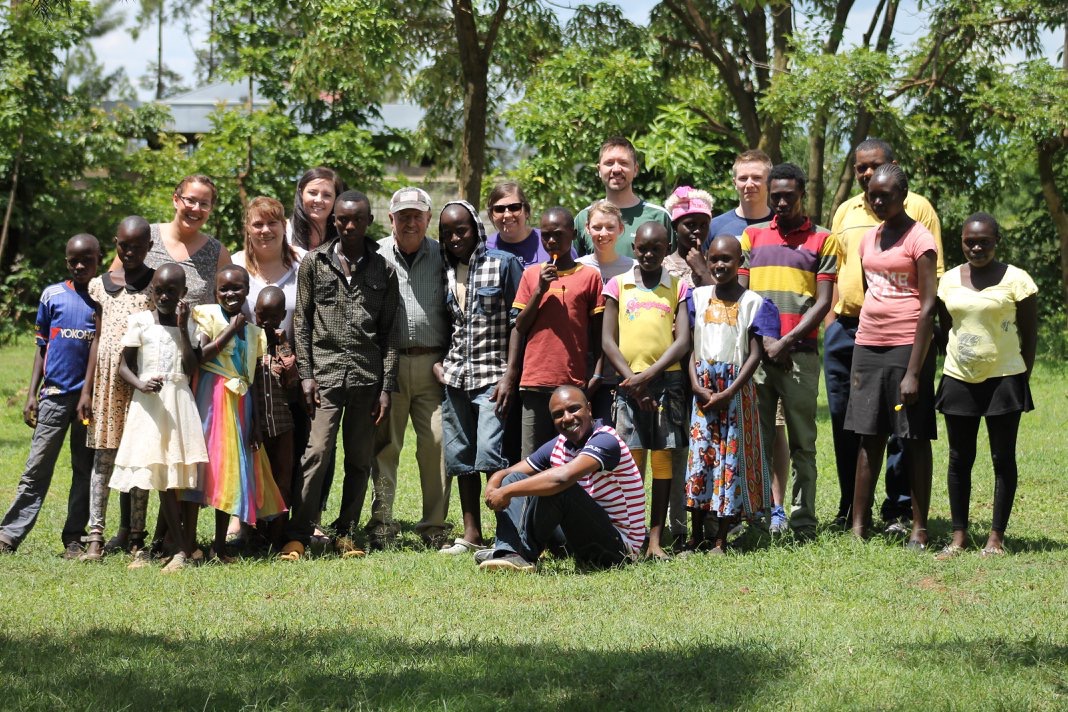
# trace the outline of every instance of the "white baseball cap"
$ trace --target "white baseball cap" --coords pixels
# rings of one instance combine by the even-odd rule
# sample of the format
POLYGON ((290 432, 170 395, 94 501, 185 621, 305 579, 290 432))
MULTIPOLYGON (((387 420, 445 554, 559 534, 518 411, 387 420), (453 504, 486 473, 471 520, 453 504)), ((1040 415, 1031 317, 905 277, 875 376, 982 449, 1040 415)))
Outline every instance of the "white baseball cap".
POLYGON ((417 187, 407 187, 398 190, 394 193, 390 201, 389 212, 392 214, 408 209, 415 209, 423 212, 427 212, 431 210, 431 198, 427 192, 417 187))

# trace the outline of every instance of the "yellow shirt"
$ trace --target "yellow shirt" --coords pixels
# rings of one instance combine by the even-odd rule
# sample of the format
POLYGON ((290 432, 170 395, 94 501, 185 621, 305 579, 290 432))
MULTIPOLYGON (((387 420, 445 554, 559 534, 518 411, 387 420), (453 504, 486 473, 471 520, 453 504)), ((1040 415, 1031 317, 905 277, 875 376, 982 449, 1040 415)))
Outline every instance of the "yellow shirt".
MULTIPOLYGON (((859 246, 864 235, 872 228, 882 223, 872 212, 862 192, 840 205, 834 216, 831 228, 832 235, 836 238, 839 247, 837 285, 839 300, 834 309, 835 313, 843 316, 858 317, 864 300, 863 273, 859 256, 859 246)), ((904 201, 905 212, 926 227, 934 237, 937 249, 936 276, 940 277, 944 272, 943 251, 939 218, 930 203, 922 196, 909 192, 904 201)))

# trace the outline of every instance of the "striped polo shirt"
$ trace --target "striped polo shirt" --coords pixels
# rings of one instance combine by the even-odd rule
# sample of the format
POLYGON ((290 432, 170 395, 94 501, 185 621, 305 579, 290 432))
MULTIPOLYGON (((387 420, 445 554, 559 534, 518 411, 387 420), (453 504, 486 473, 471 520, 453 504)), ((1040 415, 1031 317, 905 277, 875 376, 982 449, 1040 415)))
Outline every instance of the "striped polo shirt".
POLYGON ((613 428, 606 426, 595 427, 585 442, 573 447, 562 434, 545 444, 527 459, 527 463, 537 472, 565 465, 580 455, 587 455, 600 462, 600 469, 578 480, 578 484, 607 514, 611 522, 633 555, 639 551, 645 539, 645 492, 640 473, 629 450, 613 428))
MULTIPOLYGON (((739 276, 749 276, 749 288, 773 302, 780 312, 781 332, 784 336, 795 328, 803 316, 816 302, 817 281, 836 281, 838 250, 837 241, 826 228, 816 226, 807 217, 802 225, 785 234, 780 230, 777 216, 767 223, 746 228, 741 237, 743 261, 739 276)), ((794 345, 794 351, 816 351, 819 323, 813 329, 794 345)))

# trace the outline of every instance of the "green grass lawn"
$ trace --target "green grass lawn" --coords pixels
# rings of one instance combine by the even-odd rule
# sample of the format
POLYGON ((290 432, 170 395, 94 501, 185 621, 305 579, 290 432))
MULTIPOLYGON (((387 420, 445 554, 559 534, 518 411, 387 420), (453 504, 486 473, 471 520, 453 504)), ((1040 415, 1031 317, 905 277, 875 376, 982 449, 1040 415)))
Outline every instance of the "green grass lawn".
MULTIPOLYGON (((972 553, 944 564, 880 538, 863 544, 829 529, 809 544, 774 543, 747 533, 752 549, 717 559, 703 556, 600 573, 577 573, 569 562, 548 561, 532 576, 481 575, 468 557, 451 559, 410 546, 358 560, 324 558, 292 564, 251 559, 229 567, 204 566, 167 578, 157 568, 128 572, 121 556, 95 566, 60 560, 59 534, 69 476, 63 459, 37 527, 16 555, 0 557, 0 709, 541 709, 545 708, 600 709, 1068 709, 1068 507, 1063 488, 1068 472, 1068 372, 1040 363, 1032 382, 1038 410, 1024 417, 1019 450, 1020 484, 1007 541, 1014 554, 989 560, 972 553)), ((0 350, 0 507, 10 503, 27 454, 30 431, 20 420, 32 350, 26 341, 0 350)), ((992 471, 982 448, 974 476, 973 545, 981 546, 991 519, 992 471)), ((819 441, 819 516, 832 519, 838 492, 825 407, 819 441)), ((945 441, 936 442, 932 532, 936 546, 949 539, 945 441)), ((405 453, 397 509, 411 545, 419 508, 418 484, 410 451, 405 453)), ((459 520, 459 505, 453 496, 452 520, 459 520)), ((201 517, 203 540, 211 517, 201 517)))

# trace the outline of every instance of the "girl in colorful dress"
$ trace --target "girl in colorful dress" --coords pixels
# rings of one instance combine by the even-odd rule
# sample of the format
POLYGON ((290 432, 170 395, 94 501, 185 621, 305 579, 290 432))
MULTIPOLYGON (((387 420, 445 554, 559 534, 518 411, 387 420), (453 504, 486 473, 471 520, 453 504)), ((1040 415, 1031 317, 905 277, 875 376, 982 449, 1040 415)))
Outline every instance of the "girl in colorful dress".
POLYGON ((266 339, 261 328, 247 323, 242 311, 249 291, 249 274, 243 267, 228 265, 216 274, 216 304, 201 305, 192 311, 200 350, 200 372, 196 388, 196 398, 210 457, 203 469, 202 486, 198 502, 216 509, 214 542, 211 555, 222 563, 232 562, 225 549, 227 529, 231 513, 253 527, 259 519, 268 520, 287 510, 273 477, 267 453, 260 448, 260 429, 251 387, 261 359, 266 351, 266 339))
MULTIPOLYGON (((192 555, 195 544, 195 517, 182 516, 176 490, 196 491, 199 486, 198 466, 208 460, 202 431, 188 376, 196 367, 196 359, 189 333, 189 309, 183 298, 186 292, 184 271, 178 264, 168 263, 156 269, 150 288, 155 310, 140 312, 129 317, 127 330, 122 339, 123 359, 119 367, 119 376, 134 388, 122 437, 116 455, 110 486, 124 493, 134 488, 160 491, 160 510, 177 550, 163 571, 170 573, 181 569, 192 555)), ((130 568, 148 565, 147 549, 141 548, 130 568)))
POLYGON ((739 241, 732 236, 718 236, 710 243, 706 262, 714 284, 694 289, 695 324, 690 368, 694 397, 690 429, 690 446, 687 468, 686 496, 692 519, 692 533, 686 549, 699 549, 704 541, 705 518, 709 516, 719 519, 711 553, 724 554, 728 532, 737 521, 754 519, 771 506, 770 463, 762 443, 755 387, 752 378, 763 355, 762 337, 779 338, 779 314, 774 304, 740 285, 736 276, 743 260, 739 241))
MULTIPOLYGON (((123 336, 127 330, 129 317, 152 308, 150 287, 155 271, 144 263, 151 244, 149 222, 138 216, 129 216, 120 223, 115 239, 117 253, 121 266, 93 279, 88 288, 90 297, 99 305, 96 313, 97 335, 92 347, 86 381, 79 406, 83 413, 91 412, 92 426, 88 431, 88 446, 95 451, 90 490, 90 512, 86 552, 80 558, 84 561, 98 561, 103 558, 105 519, 116 453, 121 440, 134 388, 119 376, 119 367, 123 360, 123 336)), ((124 495, 130 529, 119 528, 114 546, 136 551, 144 547, 148 492, 137 488, 124 495)))
POLYGON ((972 471, 980 422, 985 417, 995 478, 993 517, 990 534, 982 551, 982 556, 1005 554, 1004 535, 1013 504, 1017 483, 1016 442, 1022 412, 1034 410, 1028 380, 1034 364, 1037 338, 1037 287, 1027 272, 996 260, 996 247, 1001 238, 998 222, 987 213, 975 213, 965 220, 961 241, 967 263, 945 273, 938 286, 939 311, 944 332, 948 333, 947 353, 935 407, 944 414, 949 444, 948 486, 953 533, 951 542, 935 557, 942 561, 961 554, 966 548, 972 471))

